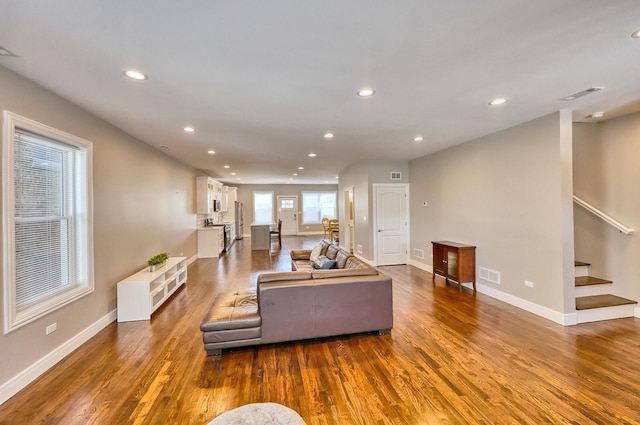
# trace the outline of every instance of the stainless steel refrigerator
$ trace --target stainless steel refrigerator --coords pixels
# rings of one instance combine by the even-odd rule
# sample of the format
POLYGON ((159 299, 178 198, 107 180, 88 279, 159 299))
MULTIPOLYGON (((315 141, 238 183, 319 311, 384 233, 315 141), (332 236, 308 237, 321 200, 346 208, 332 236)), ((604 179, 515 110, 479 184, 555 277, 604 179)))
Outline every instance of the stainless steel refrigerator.
POLYGON ((239 240, 243 238, 243 206, 242 202, 235 201, 235 214, 236 236, 236 240, 239 240))

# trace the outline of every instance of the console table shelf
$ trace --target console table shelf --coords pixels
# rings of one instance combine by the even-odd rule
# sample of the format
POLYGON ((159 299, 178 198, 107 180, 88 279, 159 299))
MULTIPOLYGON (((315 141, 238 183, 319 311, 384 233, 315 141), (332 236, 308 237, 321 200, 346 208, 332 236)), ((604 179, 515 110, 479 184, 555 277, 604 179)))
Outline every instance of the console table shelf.
POLYGON ((447 241, 432 241, 433 249, 433 279, 434 283, 436 274, 444 277, 447 283, 452 280, 458 283, 460 291, 462 291, 462 283, 472 282, 473 286, 473 290, 476 291, 476 282, 475 247, 470 245, 447 241))
POLYGON ((165 265, 151 272, 146 268, 117 283, 117 310, 118 322, 122 322, 142 320, 150 320, 151 314, 158 308, 181 286, 187 281, 187 270, 186 257, 170 257, 165 265))

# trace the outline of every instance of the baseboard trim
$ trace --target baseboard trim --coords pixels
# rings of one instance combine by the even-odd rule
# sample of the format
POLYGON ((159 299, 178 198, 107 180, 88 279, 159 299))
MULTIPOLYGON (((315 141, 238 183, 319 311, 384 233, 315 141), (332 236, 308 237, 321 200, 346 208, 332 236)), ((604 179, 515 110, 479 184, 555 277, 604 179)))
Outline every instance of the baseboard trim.
POLYGON ((117 310, 114 310, 109 313, 58 347, 5 383, 0 386, 0 404, 2 404, 40 376, 45 372, 110 324, 116 320, 117 316, 117 310))
POLYGON ((635 308, 634 306, 634 317, 639 318, 640 318, 640 306, 636 306, 635 308))
POLYGON ((195 255, 187 259, 187 266, 192 264, 194 262, 199 258, 198 254, 195 255))
POLYGON ((409 259, 409 265, 413 266, 427 272, 432 273, 433 273, 433 269, 432 266, 416 261, 412 259, 409 259))
POLYGON ((572 313, 564 314, 524 299, 515 296, 498 290, 494 288, 480 283, 476 283, 477 291, 484 294, 534 314, 565 326, 578 324, 576 313, 572 313))

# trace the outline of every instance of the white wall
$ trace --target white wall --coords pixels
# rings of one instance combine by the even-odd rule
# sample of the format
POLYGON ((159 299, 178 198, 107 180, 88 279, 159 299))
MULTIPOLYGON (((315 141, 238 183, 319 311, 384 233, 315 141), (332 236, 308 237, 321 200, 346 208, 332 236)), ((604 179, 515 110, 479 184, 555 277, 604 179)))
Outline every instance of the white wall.
POLYGON ((9 334, 0 336, 0 401, 16 387, 11 379, 28 369, 86 329, 111 319, 117 306, 116 283, 123 278, 145 267, 147 258, 164 250, 172 255, 197 256, 197 236, 195 228, 195 172, 158 151, 43 88, 5 69, 0 66, 0 109, 10 111, 93 142, 94 146, 94 206, 95 292, 85 297, 9 334), (57 322, 57 331, 45 337, 45 326, 57 322))
MULTIPOLYGON (((354 193, 354 253, 367 260, 374 261, 375 256, 374 247, 375 229, 373 229, 373 195, 373 185, 377 183, 409 183, 409 161, 378 161, 362 161, 351 165, 339 173, 339 193, 343 194, 347 188, 353 187, 354 193), (398 181, 392 181, 389 174, 393 172, 402 172, 402 179, 398 181), (360 253, 359 248, 362 248, 360 253)), ((347 232, 347 220, 342 207, 340 218, 341 226, 341 233, 347 232)))
POLYGON ((501 273, 501 286, 478 280, 484 291, 559 322, 571 321, 575 307, 573 299, 573 241, 571 191, 571 115, 565 111, 552 114, 409 162, 411 189, 411 255, 415 247, 425 251, 425 260, 412 258, 413 263, 431 268, 431 240, 450 240, 477 246, 476 262, 478 267, 486 267, 501 273), (524 286, 525 280, 534 282, 534 288, 524 286), (429 202, 427 207, 422 206, 423 201, 429 202))

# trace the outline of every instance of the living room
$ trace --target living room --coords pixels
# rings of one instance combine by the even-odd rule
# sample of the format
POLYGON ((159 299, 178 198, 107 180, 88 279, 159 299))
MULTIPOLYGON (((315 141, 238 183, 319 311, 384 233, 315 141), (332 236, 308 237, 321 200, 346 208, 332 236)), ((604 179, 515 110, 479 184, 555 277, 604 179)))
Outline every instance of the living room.
MULTIPOLYGON (((552 113, 541 109, 528 120, 506 127, 496 122, 493 131, 466 139, 465 143, 406 160, 364 158, 339 170, 339 182, 334 186, 340 200, 346 188, 354 189, 354 235, 362 250, 357 255, 376 265, 373 185, 389 183, 389 172, 402 171, 401 183, 409 186, 410 245, 407 263, 423 272, 430 272, 431 240, 449 239, 476 245, 478 265, 501 272, 501 285, 480 281, 477 302, 492 304, 502 300, 547 319, 550 326, 570 325, 575 315, 573 262, 577 259, 594 262, 595 269, 613 279, 620 295, 640 301, 640 291, 633 282, 639 271, 633 259, 640 255, 640 244, 631 236, 622 235, 579 209, 574 209, 571 196, 574 192, 633 227, 640 208, 633 196, 640 166, 634 142, 640 128, 640 118, 635 111, 604 121, 575 122, 573 114, 558 100, 552 113), (416 248, 424 253, 424 259, 414 256, 416 248), (533 288, 524 285, 524 281, 533 282, 533 288)), ((0 108, 93 142, 94 292, 48 315, 0 337, 0 400, 4 401, 102 330, 114 325, 117 302, 115 283, 143 267, 147 258, 161 251, 187 257, 190 264, 212 271, 214 266, 198 266, 195 221, 195 179, 202 172, 110 123, 119 114, 132 114, 125 106, 105 118, 91 111, 91 98, 84 103, 72 102, 59 93, 65 88, 43 86, 10 69, 0 65, 0 108), (45 336, 45 328, 56 322, 57 331, 45 336)), ((630 91, 622 103, 627 105, 637 101, 637 91, 630 91)), ((581 81, 567 95, 596 82, 581 81)), ((634 335, 636 325, 625 325, 626 331, 634 335)), ((513 307, 505 305, 505 309, 515 316, 513 307)), ((334 158, 320 158, 328 165, 334 158)), ((359 144, 355 148, 363 152, 367 149, 359 144)), ((209 362, 200 351, 200 361, 209 362)), ((345 222, 341 207, 341 222, 345 222)))

